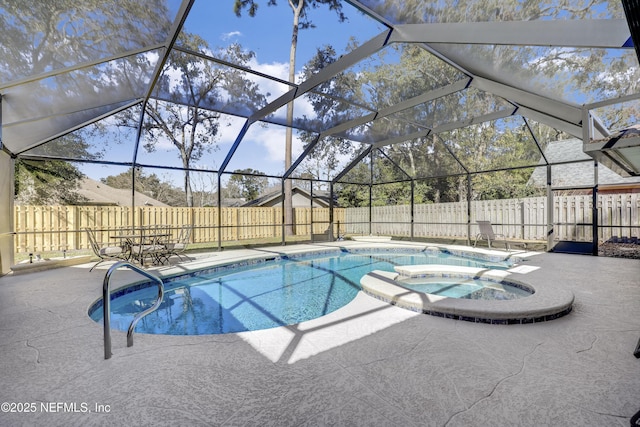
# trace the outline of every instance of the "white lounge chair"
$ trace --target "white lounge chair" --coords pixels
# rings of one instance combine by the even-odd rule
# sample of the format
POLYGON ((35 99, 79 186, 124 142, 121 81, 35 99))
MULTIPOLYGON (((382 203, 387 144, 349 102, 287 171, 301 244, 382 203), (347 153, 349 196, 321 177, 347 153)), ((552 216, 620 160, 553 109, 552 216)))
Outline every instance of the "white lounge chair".
POLYGON ((479 227, 479 232, 476 236, 474 244, 474 247, 476 247, 478 240, 487 240, 489 249, 491 248, 493 243, 499 242, 505 244, 505 249, 510 251, 509 243, 504 235, 494 233, 491 222, 489 221, 476 221, 479 227))

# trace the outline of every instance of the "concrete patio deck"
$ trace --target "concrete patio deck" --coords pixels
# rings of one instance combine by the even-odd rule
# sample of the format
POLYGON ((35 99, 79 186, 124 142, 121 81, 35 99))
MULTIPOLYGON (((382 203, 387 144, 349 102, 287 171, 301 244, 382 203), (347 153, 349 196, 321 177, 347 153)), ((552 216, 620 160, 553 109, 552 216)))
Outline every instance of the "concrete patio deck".
MULTIPOLYGON (((100 296, 107 264, 89 273, 90 264, 0 278, 0 354, 2 361, 0 426, 184 425, 347 426, 628 426, 630 417, 640 409, 640 360, 632 355, 640 335, 640 262, 635 260, 547 253, 532 256, 523 264, 534 267, 523 275, 531 282, 549 282, 572 291, 576 297, 572 313, 552 321, 521 325, 495 325, 438 318, 395 307, 361 293, 347 306, 321 318, 291 326, 244 333, 191 337, 136 334, 133 347, 126 348, 126 333, 113 331, 113 358, 104 361, 102 327, 87 316, 88 307, 100 296)), ((198 257, 193 266, 264 254, 263 250, 236 250, 198 257)), ((115 287, 138 276, 125 269, 114 274, 115 287)), ((273 247, 274 251, 295 251, 332 244, 273 247)), ((165 273, 189 267, 174 266, 155 269, 165 273)))

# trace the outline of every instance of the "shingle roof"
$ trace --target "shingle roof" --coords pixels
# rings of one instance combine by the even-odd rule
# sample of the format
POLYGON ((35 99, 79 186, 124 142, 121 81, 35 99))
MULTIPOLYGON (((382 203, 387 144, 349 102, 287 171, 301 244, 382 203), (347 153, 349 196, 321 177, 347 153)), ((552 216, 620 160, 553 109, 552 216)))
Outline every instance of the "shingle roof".
MULTIPOLYGON (((281 189, 277 188, 268 190, 255 199, 247 202, 242 205, 244 207, 254 207, 261 206, 272 200, 281 198, 281 189)), ((329 192, 315 190, 313 194, 314 202, 318 202, 327 206, 329 206, 330 202, 329 192)), ((303 194, 309 198, 311 193, 299 187, 295 186, 292 189, 292 193, 298 193, 303 194)))
MULTIPOLYGON (((111 187, 101 182, 86 177, 80 182, 80 187, 77 192, 90 200, 85 204, 98 205, 108 205, 131 206, 131 189, 119 189, 111 187)), ((144 206, 167 207, 169 206, 140 192, 135 192, 135 206, 144 206)))
MULTIPOLYGON (((593 174, 593 162, 584 162, 580 163, 562 164, 552 166, 552 175, 553 185, 564 187, 593 185, 594 181, 593 174)), ((591 157, 584 153, 582 140, 578 139, 568 139, 566 140, 554 141, 549 143, 544 151, 545 156, 550 164, 583 160, 591 160, 591 157)), ((606 166, 599 164, 598 169, 598 184, 619 184, 640 183, 640 177, 623 177, 614 172, 606 166)), ((546 186, 546 171, 544 167, 540 167, 535 169, 530 178, 529 183, 536 186, 546 186)))

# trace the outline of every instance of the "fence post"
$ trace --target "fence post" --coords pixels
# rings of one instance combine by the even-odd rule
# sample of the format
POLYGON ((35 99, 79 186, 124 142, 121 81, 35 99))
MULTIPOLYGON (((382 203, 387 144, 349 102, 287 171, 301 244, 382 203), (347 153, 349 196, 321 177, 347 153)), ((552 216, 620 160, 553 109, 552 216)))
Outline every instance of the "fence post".
POLYGON ((594 161, 594 186, 592 192, 592 256, 598 256, 599 249, 598 246, 599 245, 598 238, 598 227, 599 229, 598 216, 597 204, 598 194, 598 161, 594 161))
POLYGON ((553 201, 553 194, 551 185, 552 183, 552 177, 551 166, 547 165, 546 170, 547 168, 547 251, 549 251, 553 248, 554 230, 553 219, 554 221, 553 208, 554 210, 553 201))
POLYGON ((285 218, 286 220, 285 211, 285 196, 286 198, 285 189, 285 180, 283 177, 281 181, 281 185, 282 203, 281 201, 282 210, 281 215, 282 213, 282 221, 281 232, 282 234, 281 239, 281 244, 284 246, 286 243, 285 234, 286 236, 286 231, 285 218))
POLYGON ((74 231, 74 240, 73 249, 76 250, 80 249, 80 237, 82 232, 82 228, 80 226, 79 222, 80 216, 79 212, 79 208, 77 205, 73 207, 73 221, 70 228, 74 231))
POLYGON ((414 198, 415 194, 415 182, 413 178, 411 180, 411 191, 410 224, 410 239, 413 240, 414 238, 414 218, 415 202, 414 198))
POLYGON ((524 240, 525 238, 525 211, 524 207, 525 207, 524 201, 520 201, 519 208, 520 208, 520 212, 521 232, 521 236, 520 238, 524 240))

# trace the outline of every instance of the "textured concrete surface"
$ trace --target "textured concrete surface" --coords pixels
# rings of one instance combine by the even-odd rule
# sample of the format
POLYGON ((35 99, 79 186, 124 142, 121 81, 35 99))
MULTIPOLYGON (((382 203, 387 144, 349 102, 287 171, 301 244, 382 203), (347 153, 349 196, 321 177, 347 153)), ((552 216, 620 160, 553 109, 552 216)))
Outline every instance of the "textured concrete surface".
MULTIPOLYGON (((127 349, 125 333, 113 332, 113 358, 103 360, 102 326, 88 319, 87 308, 100 296, 106 266, 89 272, 91 264, 0 278, 0 391, 2 406, 0 426, 184 425, 351 426, 628 426, 630 417, 640 409, 640 360, 632 355, 640 334, 640 261, 561 254, 539 254, 524 263, 538 268, 525 274, 532 280, 544 280, 575 293, 575 308, 569 315, 552 321, 523 325, 476 324, 419 314, 389 305, 360 293, 352 303, 324 317, 288 327, 236 334, 190 337, 135 334, 134 346, 127 349)), ((257 252, 244 250, 214 255, 220 260, 257 252)), ((118 271, 114 281, 123 283, 136 276, 131 271, 118 271)))

